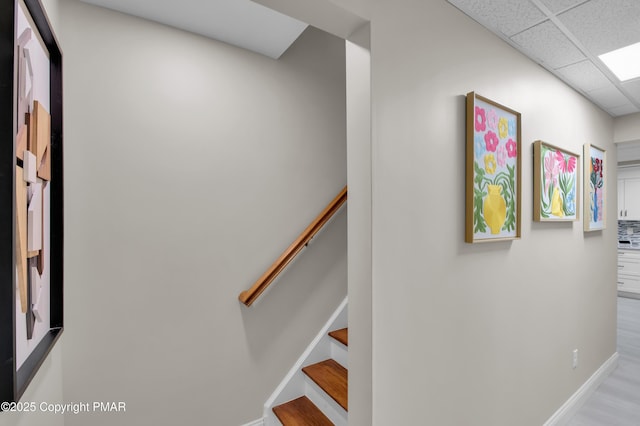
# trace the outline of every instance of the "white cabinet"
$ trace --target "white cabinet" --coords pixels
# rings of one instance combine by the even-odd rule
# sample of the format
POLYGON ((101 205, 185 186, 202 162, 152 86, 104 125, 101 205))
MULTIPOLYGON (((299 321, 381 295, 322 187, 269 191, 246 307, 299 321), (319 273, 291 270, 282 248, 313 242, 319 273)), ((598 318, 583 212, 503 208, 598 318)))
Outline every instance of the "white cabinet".
POLYGON ((618 250, 618 277, 617 282, 618 290, 620 291, 636 293, 640 293, 640 251, 624 250, 618 250))
POLYGON ((618 219, 623 220, 640 220, 640 177, 636 178, 624 178, 618 179, 618 219))
POLYGON ((617 212, 618 220, 624 220, 624 210, 625 206, 624 197, 625 192, 624 189, 625 180, 623 179, 618 179, 617 192, 618 207, 617 212))

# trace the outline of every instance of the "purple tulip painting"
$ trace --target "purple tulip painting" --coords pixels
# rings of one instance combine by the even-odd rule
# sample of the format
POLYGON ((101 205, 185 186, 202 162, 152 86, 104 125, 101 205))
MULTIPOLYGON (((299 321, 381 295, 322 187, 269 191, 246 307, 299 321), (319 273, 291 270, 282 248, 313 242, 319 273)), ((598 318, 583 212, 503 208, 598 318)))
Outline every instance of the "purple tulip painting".
POLYGON ((589 144, 584 144, 584 169, 585 173, 584 186, 584 231, 595 231, 605 229, 605 215, 606 187, 605 160, 606 154, 605 150, 589 144))

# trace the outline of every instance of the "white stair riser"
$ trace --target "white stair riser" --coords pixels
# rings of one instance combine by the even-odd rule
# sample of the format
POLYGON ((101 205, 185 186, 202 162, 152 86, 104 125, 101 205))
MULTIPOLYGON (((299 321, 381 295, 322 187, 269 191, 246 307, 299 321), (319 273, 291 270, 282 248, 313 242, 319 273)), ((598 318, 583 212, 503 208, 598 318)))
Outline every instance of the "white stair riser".
POLYGON ((348 422, 348 415, 346 411, 310 378, 306 376, 306 388, 305 395, 337 426, 347 426, 348 422))
POLYGON ((334 359, 334 360, 347 369, 348 369, 348 351, 346 346, 339 342, 334 339, 330 343, 330 358, 334 359))
POLYGON ((305 395, 321 409, 329 419, 337 425, 346 425, 347 413, 329 396, 301 371, 302 367, 333 358, 347 369, 348 352, 346 347, 329 336, 327 332, 347 327, 348 313, 347 298, 341 304, 304 352, 266 403, 264 407, 264 425, 269 426, 282 426, 272 410, 273 407, 294 399, 300 396, 305 395), (323 406, 332 411, 331 416, 324 410, 323 406))

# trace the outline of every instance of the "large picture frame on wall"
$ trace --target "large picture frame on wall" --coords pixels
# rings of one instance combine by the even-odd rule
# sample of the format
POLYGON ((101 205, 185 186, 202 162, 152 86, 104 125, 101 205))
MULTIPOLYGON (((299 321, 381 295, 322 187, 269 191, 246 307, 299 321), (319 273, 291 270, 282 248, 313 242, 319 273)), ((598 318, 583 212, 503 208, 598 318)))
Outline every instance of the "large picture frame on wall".
POLYGON ((583 208, 584 216, 583 222, 585 232, 596 231, 602 230, 606 228, 606 206, 607 196, 606 185, 607 181, 606 154, 605 150, 596 146, 586 143, 583 148, 584 166, 584 204, 583 208))
POLYGON ((469 92, 466 98, 466 177, 465 192, 466 198, 465 225, 465 242, 469 243, 488 242, 520 239, 521 232, 521 114, 509 108, 473 92, 469 92))
POLYGON ((63 332, 63 206, 62 55, 40 0, 0 0, 0 83, 0 206, 0 289, 0 402, 13 402, 19 400, 63 332))
POLYGON ((539 140, 533 143, 534 161, 534 169, 533 220, 540 222, 554 222, 575 221, 579 220, 580 198, 580 155, 539 140))

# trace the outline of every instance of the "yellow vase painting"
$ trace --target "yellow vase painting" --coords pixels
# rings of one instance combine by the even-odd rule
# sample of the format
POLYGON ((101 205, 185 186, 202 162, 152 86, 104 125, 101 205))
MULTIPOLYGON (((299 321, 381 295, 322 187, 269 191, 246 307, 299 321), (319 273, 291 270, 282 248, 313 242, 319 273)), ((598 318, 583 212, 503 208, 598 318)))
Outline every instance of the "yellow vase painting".
POLYGON ((558 187, 553 187, 553 193, 551 201, 551 211, 552 215, 559 217, 564 217, 563 204, 563 200, 560 194, 558 187))
POLYGON ((502 185, 492 185, 487 185, 488 195, 486 196, 483 204, 484 218, 491 231, 491 234, 499 234, 506 219, 506 204, 505 200, 501 194, 502 189, 502 185))
POLYGON ((465 242, 516 239, 520 237, 520 153, 520 114, 474 93, 467 95, 467 128, 474 131, 467 133, 467 205, 465 242))

